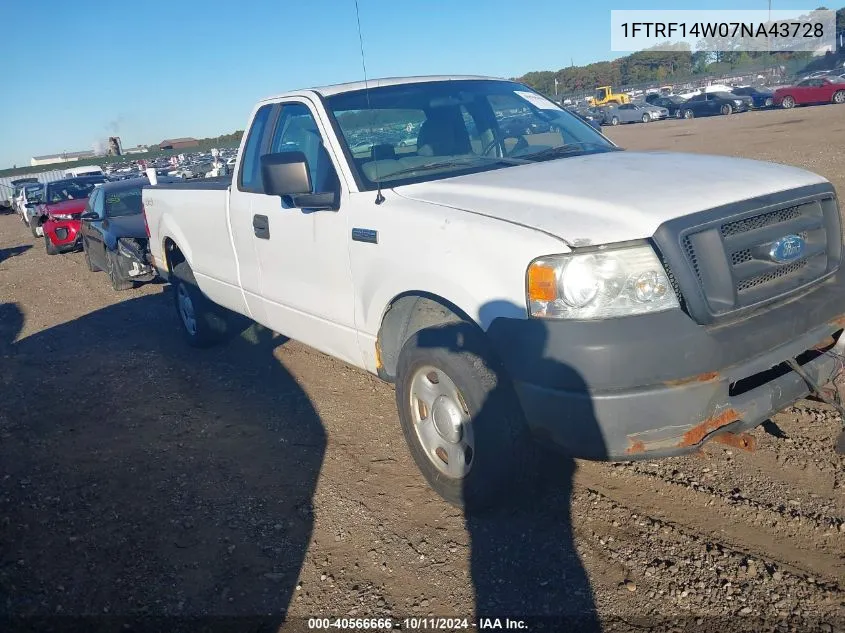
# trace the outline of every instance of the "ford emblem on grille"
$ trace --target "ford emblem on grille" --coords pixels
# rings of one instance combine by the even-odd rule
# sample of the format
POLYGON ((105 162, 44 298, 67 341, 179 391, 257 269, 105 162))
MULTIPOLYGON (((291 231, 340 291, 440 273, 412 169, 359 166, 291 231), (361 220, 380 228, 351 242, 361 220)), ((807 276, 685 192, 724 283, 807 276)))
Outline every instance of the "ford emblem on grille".
POLYGON ((791 234, 781 238, 772 243, 769 253, 770 260, 780 263, 785 263, 797 260, 803 256, 805 248, 805 242, 803 238, 795 234, 791 234))

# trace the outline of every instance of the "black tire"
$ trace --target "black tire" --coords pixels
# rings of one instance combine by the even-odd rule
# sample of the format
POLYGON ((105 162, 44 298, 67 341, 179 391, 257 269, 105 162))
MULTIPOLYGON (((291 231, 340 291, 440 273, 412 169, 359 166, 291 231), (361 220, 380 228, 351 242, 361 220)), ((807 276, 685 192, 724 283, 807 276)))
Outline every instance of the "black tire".
POLYGON ((720 109, 721 114, 724 115, 730 115, 733 113, 733 109, 731 105, 729 104, 724 104, 720 109))
POLYGON ((35 217, 34 216, 28 225, 31 231, 33 238, 37 240, 40 236, 38 234, 37 229, 40 225, 40 219, 35 217))
POLYGON ((227 332, 228 324, 224 309, 216 305, 202 293, 197 284, 193 273, 187 262, 181 262, 174 267, 171 277, 171 282, 173 286, 174 303, 182 332, 189 345, 201 348, 210 346, 221 340, 227 332), (191 302, 194 314, 194 329, 190 328, 183 312, 180 297, 184 291, 191 302))
POLYGON ((832 98, 832 102, 838 104, 845 104, 845 90, 839 90, 834 93, 832 98))
MULTIPOLYGON (((462 322, 424 329, 413 335, 404 345, 399 355, 396 376, 396 399, 401 426, 410 451, 419 469, 429 484, 443 499, 455 506, 478 510, 494 505, 508 505, 507 492, 532 484, 537 471, 536 448, 531 438, 511 383, 489 349, 483 335, 474 325, 462 322), (469 459, 469 470, 461 478, 451 477, 438 469, 420 440, 417 430, 412 401, 413 378, 425 367, 433 367, 451 380, 458 390, 471 426, 472 449, 469 459)), ((434 410, 426 414, 434 421, 434 410)))
POLYGON ((693 119, 695 115, 694 116, 694 112, 690 109, 685 109, 683 112, 683 118, 686 119, 693 119))
POLYGON ((786 95, 782 100, 781 104, 782 108, 787 109, 792 109, 795 105, 795 101, 792 96, 786 95))
POLYGON ((45 243, 46 253, 49 255, 58 255, 59 251, 46 234, 43 237, 45 243))
POLYGON ((610 119, 610 121, 611 125, 615 126, 619 125, 620 121, 618 117, 614 116, 610 119))
POLYGON ((82 245, 84 256, 85 261, 87 267, 90 272, 99 272, 100 270, 91 260, 90 255, 88 249, 88 245, 87 241, 84 237, 82 240, 82 245))
POLYGON ((650 115, 646 114, 643 114, 642 121, 643 123, 647 123, 651 122, 652 119, 651 119, 650 115))
POLYGON ((106 260, 107 268, 106 272, 108 276, 113 289, 116 291, 122 291, 130 289, 134 287, 134 283, 121 277, 119 271, 119 265, 117 261, 117 255, 108 249, 106 252, 106 260))

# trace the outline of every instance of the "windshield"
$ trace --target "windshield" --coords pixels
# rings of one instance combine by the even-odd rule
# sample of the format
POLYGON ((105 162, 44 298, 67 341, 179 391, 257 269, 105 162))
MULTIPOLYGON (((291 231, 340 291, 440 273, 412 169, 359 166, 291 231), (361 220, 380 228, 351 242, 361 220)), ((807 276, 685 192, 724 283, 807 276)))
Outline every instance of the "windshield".
POLYGON ((368 97, 364 90, 326 97, 326 103, 336 120, 362 189, 373 190, 379 182, 392 186, 512 166, 529 162, 618 149, 586 122, 523 85, 508 81, 476 80, 455 80, 416 83, 370 88, 368 97), (568 148, 558 153, 549 150, 568 148))
POLYGON ((95 187, 95 181, 80 181, 66 180, 49 183, 46 190, 45 200, 47 204, 52 204, 65 201, 73 200, 86 199, 95 187))
POLYGON ((24 185, 25 194, 27 201, 35 202, 40 200, 41 196, 43 193, 43 184, 36 184, 24 185))
POLYGON ((140 214, 142 210, 141 187, 119 191, 106 193, 105 204, 106 217, 119 217, 140 214))

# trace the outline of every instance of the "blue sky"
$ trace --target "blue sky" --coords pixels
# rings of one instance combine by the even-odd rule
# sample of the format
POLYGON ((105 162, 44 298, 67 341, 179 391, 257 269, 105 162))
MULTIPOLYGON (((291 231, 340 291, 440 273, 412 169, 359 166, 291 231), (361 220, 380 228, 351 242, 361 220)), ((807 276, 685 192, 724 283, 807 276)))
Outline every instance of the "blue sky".
MULTIPOLYGON (((4 0, 2 10, 3 33, 0 49, 5 88, 0 103, 0 167, 28 165, 30 156, 88 149, 115 132, 127 147, 179 136, 213 136, 244 128, 252 104, 260 98, 295 88, 362 79, 354 0, 146 0, 139 2, 93 0, 4 0)), ((426 0, 359 0, 369 77, 418 74, 481 74, 505 77, 617 57, 610 52, 610 9, 766 9, 767 0, 654 0, 599 2, 579 0, 426 0)), ((773 0, 773 9, 815 8, 816 3, 773 0)))

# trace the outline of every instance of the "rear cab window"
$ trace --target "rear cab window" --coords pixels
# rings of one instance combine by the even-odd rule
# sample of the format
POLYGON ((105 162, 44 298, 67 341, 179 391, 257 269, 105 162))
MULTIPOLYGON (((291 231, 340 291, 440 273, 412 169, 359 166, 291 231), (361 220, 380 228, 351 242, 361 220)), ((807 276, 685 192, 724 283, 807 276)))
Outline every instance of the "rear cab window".
POLYGON ((253 119, 243 151, 239 167, 238 182, 238 189, 245 192, 263 193, 263 186, 260 165, 260 157, 263 153, 267 127, 274 106, 270 103, 258 109, 253 119))

